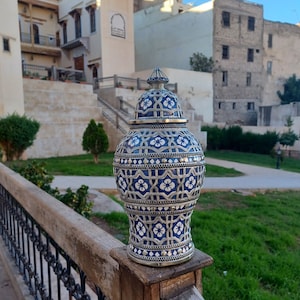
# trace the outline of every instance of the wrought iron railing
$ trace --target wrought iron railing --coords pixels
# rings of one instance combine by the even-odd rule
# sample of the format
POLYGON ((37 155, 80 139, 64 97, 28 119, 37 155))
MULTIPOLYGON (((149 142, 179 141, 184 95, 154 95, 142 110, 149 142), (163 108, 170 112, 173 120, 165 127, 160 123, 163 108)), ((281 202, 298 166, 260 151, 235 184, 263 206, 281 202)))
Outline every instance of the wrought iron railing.
POLYGON ((51 47, 59 47, 60 45, 60 40, 55 38, 54 36, 35 35, 32 36, 33 41, 31 41, 31 34, 29 33, 21 32, 21 37, 20 35, 21 41, 21 42, 26 43, 33 43, 37 45, 39 45, 51 47))
POLYGON ((3 186, 0 186, 0 232, 5 243, 8 248, 10 253, 31 294, 36 299, 67 299, 66 296, 70 299, 83 300, 87 300, 91 299, 91 292, 97 295, 97 299, 105 299, 100 289, 95 286, 94 289, 87 288, 86 275, 70 257, 25 210, 3 186))
POLYGON ((28 288, 30 293, 36 300, 43 299, 53 299, 62 300, 66 299, 87 300, 106 299, 104 293, 110 298, 114 298, 114 293, 118 294, 120 290, 114 291, 111 286, 118 288, 118 278, 117 263, 110 257, 108 244, 112 247, 119 247, 123 244, 49 195, 4 166, 0 164, 0 234, 28 288), (102 239, 106 241, 102 244, 98 241, 102 239), (19 195, 16 199, 15 192, 19 195), (109 269, 111 274, 107 275, 109 269), (60 213, 65 210, 64 214, 60 213))

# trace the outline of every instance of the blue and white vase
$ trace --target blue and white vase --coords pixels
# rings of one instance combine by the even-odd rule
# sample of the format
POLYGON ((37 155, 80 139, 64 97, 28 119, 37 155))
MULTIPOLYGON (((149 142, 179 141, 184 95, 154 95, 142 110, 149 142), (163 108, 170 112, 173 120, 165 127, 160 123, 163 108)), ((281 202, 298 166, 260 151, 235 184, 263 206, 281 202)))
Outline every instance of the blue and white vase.
POLYGON ((157 67, 147 81, 153 87, 139 98, 135 112, 135 118, 131 122, 130 130, 117 147, 113 164, 117 187, 125 204, 125 209, 128 215, 130 224, 129 241, 127 249, 130 258, 139 263, 151 266, 165 266, 178 264, 187 261, 194 255, 194 245, 192 241, 190 224, 192 212, 199 197, 204 178, 205 168, 204 155, 200 144, 186 126, 187 120, 185 119, 176 94, 164 88, 164 84, 168 83, 168 77, 157 67))

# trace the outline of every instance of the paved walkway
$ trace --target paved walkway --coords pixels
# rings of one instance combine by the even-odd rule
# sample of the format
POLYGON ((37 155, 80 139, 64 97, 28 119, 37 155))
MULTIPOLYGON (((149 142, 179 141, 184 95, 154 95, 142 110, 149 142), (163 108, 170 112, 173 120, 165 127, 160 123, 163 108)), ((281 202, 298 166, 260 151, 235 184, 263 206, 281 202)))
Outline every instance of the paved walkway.
MULTIPOLYGON (((205 178, 203 189, 214 190, 251 189, 300 189, 300 173, 289 172, 278 169, 267 168, 254 166, 238 163, 208 158, 206 158, 206 163, 209 164, 221 166, 228 168, 233 168, 245 174, 243 176, 235 177, 228 177, 224 178, 220 177, 211 177, 205 178)), ((53 182, 52 186, 61 189, 68 187, 74 188, 78 188, 83 184, 87 185, 91 189, 116 189, 115 179, 112 177, 76 176, 56 176, 53 182)))

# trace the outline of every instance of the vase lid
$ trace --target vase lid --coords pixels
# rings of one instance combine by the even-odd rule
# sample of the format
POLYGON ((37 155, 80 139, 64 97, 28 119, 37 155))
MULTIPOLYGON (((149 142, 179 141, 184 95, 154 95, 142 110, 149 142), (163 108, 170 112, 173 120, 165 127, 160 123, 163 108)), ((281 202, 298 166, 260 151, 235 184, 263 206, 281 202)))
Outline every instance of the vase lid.
POLYGON ((134 120, 131 120, 131 124, 160 123, 186 123, 187 121, 183 116, 183 112, 179 103, 177 95, 171 91, 165 88, 165 86, 169 81, 168 77, 157 66, 153 71, 150 77, 147 79, 147 83, 151 85, 151 89, 142 94, 138 101, 135 111, 135 116, 134 120))

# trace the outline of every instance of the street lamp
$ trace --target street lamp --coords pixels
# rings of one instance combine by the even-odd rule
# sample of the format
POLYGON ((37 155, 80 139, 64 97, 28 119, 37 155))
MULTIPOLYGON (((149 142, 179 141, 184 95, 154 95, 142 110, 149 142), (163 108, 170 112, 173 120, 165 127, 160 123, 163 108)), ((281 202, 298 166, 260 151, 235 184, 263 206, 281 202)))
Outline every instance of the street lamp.
POLYGON ((276 153, 277 153, 277 157, 276 168, 279 169, 280 169, 280 163, 281 155, 281 151, 280 147, 278 147, 276 153))

